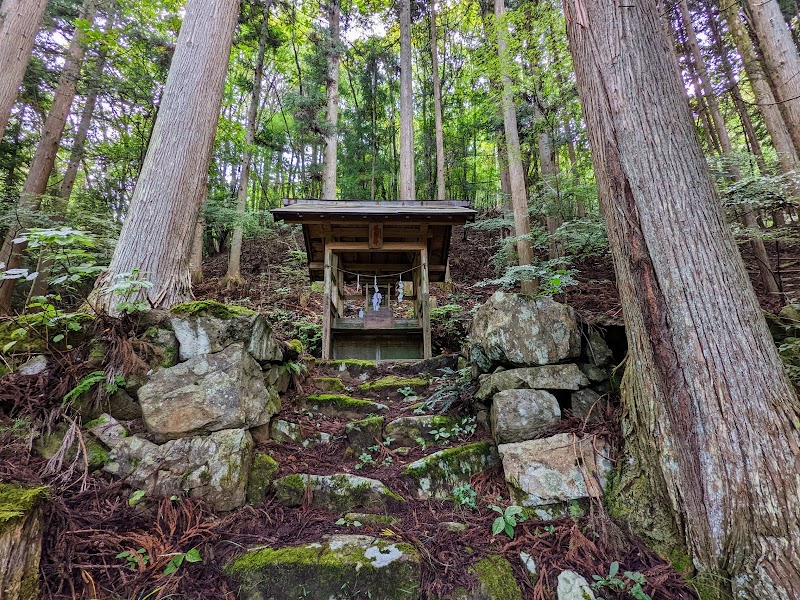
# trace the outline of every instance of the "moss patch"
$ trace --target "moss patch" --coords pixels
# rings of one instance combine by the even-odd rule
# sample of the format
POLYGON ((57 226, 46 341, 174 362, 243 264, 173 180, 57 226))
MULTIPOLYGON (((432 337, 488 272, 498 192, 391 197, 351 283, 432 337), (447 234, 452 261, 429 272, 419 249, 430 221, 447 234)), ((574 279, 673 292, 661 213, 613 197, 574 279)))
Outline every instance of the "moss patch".
POLYGON ((346 359, 342 360, 335 360, 326 362, 321 364, 327 364, 331 366, 336 368, 359 367, 375 367, 377 363, 374 361, 355 359, 346 359))
POLYGON ((441 499, 449 499, 453 487, 468 483, 470 478, 475 474, 489 469, 499 464, 499 457, 495 447, 487 441, 483 441, 447 449, 432 454, 410 464, 404 469, 404 474, 414 481, 418 489, 418 497, 422 499, 434 498, 441 499))
POLYGON ((304 598, 329 598, 334 600, 366 597, 367 590, 371 597, 386 600, 403 600, 416 598, 420 579, 419 555, 411 545, 363 536, 335 536, 328 542, 276 549, 267 548, 247 553, 235 559, 224 568, 226 573, 259 597, 304 598))
POLYGON ((427 380, 419 377, 404 377, 393 375, 384 377, 372 382, 367 382, 359 386, 358 390, 365 391, 379 390, 389 388, 398 388, 409 387, 416 388, 425 387, 429 384, 427 380))
POLYGON ((302 341, 298 339, 291 339, 286 344, 288 350, 298 355, 298 356, 302 355, 304 349, 302 341))
POLYGON ((252 465, 250 469, 246 494, 248 504, 254 504, 262 502, 265 498, 266 494, 279 470, 279 463, 267 454, 260 452, 256 452, 253 457, 252 465))
POLYGON ((248 316, 258 314, 249 308, 233 305, 226 305, 213 300, 204 300, 202 301, 195 301, 179 304, 171 308, 171 312, 178 315, 189 316, 203 315, 215 317, 221 319, 229 319, 244 315, 248 316))
POLYGON ((504 557, 497 555, 489 555, 477 562, 469 571, 477 577, 481 597, 490 600, 522 600, 522 593, 515 579, 511 564, 504 557))
POLYGON ((8 484, 0 484, 0 531, 9 521, 23 516, 31 510, 35 508, 44 500, 49 496, 49 487, 26 487, 8 484))
POLYGON ((327 392, 337 392, 343 390, 345 386, 342 380, 337 377, 315 377, 314 380, 317 387, 327 392))

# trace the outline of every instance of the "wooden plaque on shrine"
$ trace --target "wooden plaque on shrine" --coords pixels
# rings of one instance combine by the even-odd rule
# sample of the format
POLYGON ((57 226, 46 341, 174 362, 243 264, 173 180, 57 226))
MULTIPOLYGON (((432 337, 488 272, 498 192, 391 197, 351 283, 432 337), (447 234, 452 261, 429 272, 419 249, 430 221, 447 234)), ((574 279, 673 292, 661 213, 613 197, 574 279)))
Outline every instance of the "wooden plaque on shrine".
POLYGON ((368 247, 371 249, 379 249, 383 247, 383 223, 369 223, 369 230, 368 247))

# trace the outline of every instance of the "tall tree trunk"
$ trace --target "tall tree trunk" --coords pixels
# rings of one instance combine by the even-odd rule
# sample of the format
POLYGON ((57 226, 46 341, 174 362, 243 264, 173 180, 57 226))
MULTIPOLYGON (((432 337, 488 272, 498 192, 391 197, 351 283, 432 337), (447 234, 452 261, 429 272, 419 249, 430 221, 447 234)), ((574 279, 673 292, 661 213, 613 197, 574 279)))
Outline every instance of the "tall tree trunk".
POLYGON ((399 200, 416 200, 415 183, 414 137, 413 124, 413 95, 411 33, 411 0, 400 0, 400 41, 401 45, 400 62, 400 140, 399 157, 400 161, 399 186, 399 200))
POLYGON ((779 161, 781 172, 788 173, 794 169, 798 160, 798 155, 781 112, 773 94, 770 84, 764 72, 761 59, 758 55, 746 26, 739 13, 739 3, 721 0, 720 7, 732 39, 742 59, 746 75, 760 111, 764 118, 764 123, 768 132, 779 161))
MULTIPOLYGON (((46 191, 48 182, 54 168, 57 153, 66 125, 71 106, 75 96, 86 49, 84 41, 86 32, 82 29, 82 25, 93 25, 97 9, 97 0, 84 0, 80 15, 81 25, 76 24, 72 39, 67 50, 63 69, 61 73, 50 110, 44 124, 42 134, 19 199, 19 210, 20 218, 8 229, 0 254, 0 262, 6 262, 6 269, 16 269, 21 266, 23 254, 27 246, 25 242, 17 244, 13 242, 31 215, 39 210, 42 198, 46 191)), ((4 280, 0 286, 0 314, 9 314, 16 279, 4 280)))
POLYGON ((737 599, 800 598, 800 435, 797 428, 800 405, 786 374, 733 240, 725 224, 715 190, 687 108, 683 84, 660 22, 662 7, 652 0, 622 6, 602 0, 565 0, 565 9, 569 42, 593 156, 602 212, 606 221, 623 308, 630 354, 622 391, 627 449, 633 460, 624 469, 637 471, 650 492, 640 497, 653 504, 665 498, 676 513, 695 565, 721 586, 731 586, 737 599))
POLYGON ((223 282, 229 286, 239 285, 242 281, 241 270, 241 257, 243 237, 243 223, 246 213, 251 169, 257 125, 258 110, 260 105, 264 71, 264 65, 266 50, 269 34, 269 13, 271 6, 271 0, 267 0, 264 5, 263 18, 256 61, 253 84, 246 122, 245 147, 240 170, 236 210, 237 220, 233 232, 227 270, 223 282))
POLYGON ((35 40, 48 0, 3 0, 0 6, 0 72, 2 76, 0 80, 0 138, 3 137, 13 105, 16 100, 19 88, 22 83, 34 45, 35 40))
POLYGON ((445 162, 443 132, 443 124, 441 94, 441 85, 439 73, 438 43, 435 0, 429 0, 429 4, 431 35, 431 48, 433 91, 435 118, 436 171, 436 180, 437 200, 445 200, 445 162))
MULTIPOLYGON (((97 102, 103 71, 106 65, 106 58, 102 56, 97 61, 89 85, 88 92, 78 127, 75 134, 66 171, 58 194, 61 206, 59 213, 65 215, 81 162, 84 156, 85 146, 97 102)), ((38 274, 32 285, 28 295, 28 303, 35 297, 46 295, 48 288, 48 277, 53 264, 53 260, 41 253, 36 270, 38 274)), ((59 221, 64 220, 57 217, 59 221)))
POLYGON ((91 299, 98 310, 113 312, 120 301, 147 301, 155 307, 169 307, 190 297, 189 261, 199 210, 207 183, 207 175, 220 109, 233 35, 239 12, 240 0, 189 0, 165 88, 158 117, 142 171, 136 186, 128 215, 108 271, 98 279, 91 299), (108 293, 108 289, 117 277, 138 269, 152 284, 152 288, 138 291, 125 298, 108 293))
POLYGON ((325 199, 337 199, 337 156, 338 128, 339 84, 340 44, 340 20, 341 4, 340 0, 328 0, 328 8, 329 38, 330 47, 328 51, 328 69, 326 86, 327 92, 326 126, 321 197, 325 199))
POLYGON ((744 0, 753 29, 758 39, 768 73, 774 87, 774 93, 795 148, 800 154, 800 75, 800 56, 781 12, 780 6, 776 0, 744 0))
MULTIPOLYGON (((530 224, 528 212, 528 200, 520 146, 514 98, 513 84, 510 74, 511 63, 507 48, 507 27, 505 21, 505 0, 494 0, 495 16, 495 24, 497 33, 498 53, 502 83, 502 104, 507 155, 511 189, 511 199, 517 240, 517 253, 520 266, 531 265, 533 260, 532 245, 530 238, 530 224)), ((522 281, 522 294, 534 294, 538 283, 532 281, 522 281)))

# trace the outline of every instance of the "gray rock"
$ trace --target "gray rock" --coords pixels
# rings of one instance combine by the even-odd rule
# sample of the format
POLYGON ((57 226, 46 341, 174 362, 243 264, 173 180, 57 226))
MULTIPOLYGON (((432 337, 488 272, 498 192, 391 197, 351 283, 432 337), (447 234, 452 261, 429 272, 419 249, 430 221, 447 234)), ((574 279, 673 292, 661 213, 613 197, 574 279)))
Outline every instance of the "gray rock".
POLYGON ((392 421, 386 425, 385 436, 393 439, 392 443, 394 447, 421 445, 425 446, 435 442, 435 435, 430 432, 442 429, 450 429, 460 422, 457 418, 440 415, 423 415, 417 416, 402 417, 392 421))
POLYGON ((142 417, 142 413, 141 406, 125 390, 119 389, 110 397, 109 402, 108 413, 117 419, 125 421, 137 419, 142 417))
POLYGON ((583 363, 578 364, 579 369, 585 374, 591 383, 600 383, 609 380, 610 376, 608 371, 604 369, 591 364, 583 363))
POLYGON ((357 456, 366 451, 369 447, 380 443, 382 436, 382 430, 384 422, 384 417, 375 416, 354 421, 346 425, 345 431, 352 453, 357 456))
POLYGON ((208 315, 195 315, 189 316, 173 315, 169 320, 179 344, 179 356, 182 361, 209 354, 220 352, 232 344, 243 343, 253 358, 262 363, 283 361, 283 350, 280 344, 273 336, 271 327, 263 315, 253 313, 237 315, 230 318, 220 318, 208 315))
POLYGON ((270 426, 270 439, 282 443, 286 443, 291 442, 306 447, 312 447, 318 445, 332 442, 334 438, 331 434, 324 432, 312 431, 304 434, 299 424, 294 423, 282 420, 273 420, 270 426))
POLYGON ((579 356, 581 349, 580 333, 572 309, 549 298, 532 299, 521 295, 498 291, 476 312, 470 336, 470 357, 480 372, 489 372, 496 364, 516 367, 553 364, 579 356))
POLYGON ((588 337, 583 352, 583 356, 587 363, 600 367, 606 366, 612 363, 613 359, 613 354, 607 343, 597 331, 592 331, 588 337))
POLYGON ((593 390, 587 388, 571 393, 571 412, 576 416, 583 418, 591 417, 593 419, 598 419, 603 408, 598 403, 600 399, 600 394, 593 390))
POLYGON ((523 441, 533 439, 541 432, 560 420, 561 412, 557 399, 551 394, 543 390, 521 389, 500 391, 494 396, 490 413, 491 429, 494 440, 497 444, 523 441))
POLYGON ((513 369, 498 372, 483 378, 479 388, 474 397, 479 400, 487 400, 500 391, 515 389, 575 390, 589 386, 590 382, 577 365, 571 364, 553 365, 513 369))
POLYGON ((558 600, 595 600, 595 596, 587 580, 573 571, 567 570, 559 574, 557 590, 558 600))
POLYGON ((154 368, 159 367, 170 367, 177 364, 179 356, 179 346, 178 341, 173 331, 156 326, 152 326, 146 330, 142 337, 142 339, 155 347, 157 355, 155 360, 151 364, 154 368))
POLYGON ((565 433, 547 438, 497 446, 502 459, 504 472, 512 495, 520 505, 527 507, 546 506, 589 497, 601 498, 607 482, 607 477, 612 468, 609 454, 611 449, 599 438, 577 438, 572 434, 565 433))
POLYGON ((105 413, 93 421, 86 424, 86 428, 101 442, 110 448, 114 448, 125 438, 129 435, 127 430, 111 415, 105 413))
POLYGON ((137 436, 125 437, 110 452, 111 461, 104 467, 106 471, 123 479, 134 488, 144 490, 147 495, 168 497, 186 492, 192 497, 202 499, 215 510, 228 511, 240 507, 245 503, 248 473, 252 458, 253 444, 250 433, 243 429, 230 429, 203 436, 173 440, 159 446, 137 436))
POLYGON ((412 600, 418 597, 421 575, 420 556, 413 546, 397 541, 358 535, 334 535, 323 541, 284 548, 262 548, 250 551, 236 558, 224 567, 225 573, 240 584, 240 598, 251 600, 312 598, 330 600, 349 600, 353 598, 371 598, 383 600, 412 600))
POLYGON ((158 370, 150 381, 139 389, 138 395, 146 427, 160 440, 172 439, 225 429, 250 428, 265 424, 280 408, 280 401, 274 389, 265 387, 260 366, 245 350, 243 344, 237 343, 216 354, 199 356, 170 368, 158 370))
POLYGON ((533 580, 538 576, 538 568, 535 561, 531 555, 524 551, 519 552, 520 560, 527 571, 533 580))
POLYGON ((496 448, 490 442, 477 442, 470 444, 449 448, 434 453, 407 465, 403 473, 412 480, 417 487, 417 497, 421 499, 447 499, 451 497, 453 488, 469 483, 471 477, 476 474, 491 469, 500 463, 496 448))
POLYGON ((47 358, 43 355, 35 355, 23 364, 17 371, 18 374, 28 376, 33 376, 38 375, 46 371, 48 364, 47 358))
POLYGON ((342 514, 359 510, 385 512, 391 502, 404 502, 403 498, 394 493, 380 481, 349 474, 323 475, 302 474, 298 473, 275 480, 273 486, 278 501, 288 506, 301 506, 304 500, 307 487, 311 489, 313 505, 322 507, 335 514, 342 514))

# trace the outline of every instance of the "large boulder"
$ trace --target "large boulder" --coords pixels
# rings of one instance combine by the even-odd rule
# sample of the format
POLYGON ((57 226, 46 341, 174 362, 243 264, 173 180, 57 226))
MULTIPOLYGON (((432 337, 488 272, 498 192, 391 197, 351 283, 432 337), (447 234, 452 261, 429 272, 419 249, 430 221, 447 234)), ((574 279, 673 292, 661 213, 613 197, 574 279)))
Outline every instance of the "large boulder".
POLYGON ((229 429, 208 435, 169 441, 162 445, 158 445, 137 436, 124 437, 110 452, 110 462, 105 465, 104 470, 123 479, 134 488, 143 490, 148 495, 169 497, 187 492, 192 497, 202 499, 214 510, 227 511, 240 507, 245 503, 249 469, 252 461, 253 441, 249 432, 243 429, 229 429))
POLYGON ((609 446, 599 438, 578 438, 568 432, 547 438, 497 446, 502 459, 504 472, 513 498, 520 504, 527 507, 543 507, 591 497, 601 498, 612 466, 609 446))
POLYGON ((557 399, 550 393, 542 390, 516 389, 499 392, 493 398, 490 414, 492 434, 497 444, 519 442, 534 439, 538 434, 560 420, 561 412, 557 399))
POLYGON ((571 363, 567 364, 512 369, 499 372, 483 377, 478 390, 475 394, 476 399, 485 401, 502 391, 516 389, 568 390, 574 391, 590 385, 590 381, 577 365, 571 363))
POLYGON ((283 548, 263 548, 245 553, 236 558, 225 567, 225 573, 240 584, 239 598, 250 600, 293 600, 300 598, 335 600, 368 599, 395 600, 410 600, 417 598, 421 575, 420 556, 413 546, 397 541, 357 535, 335 535, 324 541, 283 548))
POLYGON ((179 357, 182 362, 203 355, 219 352, 233 344, 243 343, 250 354, 261 363, 278 362, 283 360, 284 353, 280 342, 273 336, 271 326, 264 316, 244 308, 228 306, 213 302, 206 301, 189 303, 174 307, 170 323, 179 344, 179 357))
POLYGON ((149 381, 139 389, 138 395, 146 428, 160 440, 173 439, 226 429, 250 428, 265 424, 280 410, 280 400, 276 391, 265 386, 261 368, 245 349, 244 344, 236 343, 215 354, 199 356, 178 365, 157 371, 149 381))
POLYGON ((581 351, 580 331, 572 309, 547 297, 535 299, 517 294, 498 291, 476 312, 470 336, 471 347, 470 355, 479 372, 490 372, 495 365, 516 367, 554 364, 579 356, 581 351))

